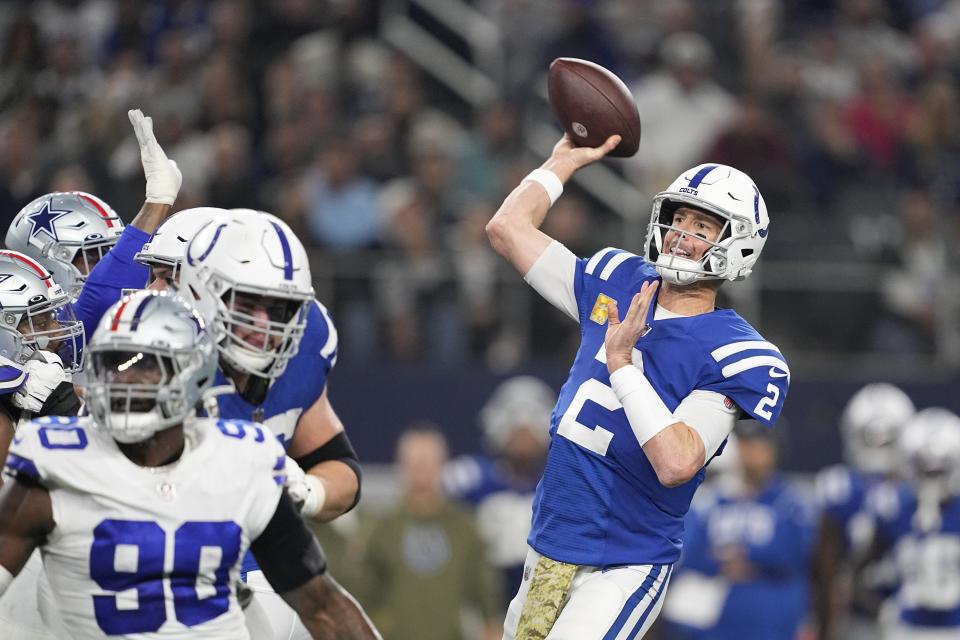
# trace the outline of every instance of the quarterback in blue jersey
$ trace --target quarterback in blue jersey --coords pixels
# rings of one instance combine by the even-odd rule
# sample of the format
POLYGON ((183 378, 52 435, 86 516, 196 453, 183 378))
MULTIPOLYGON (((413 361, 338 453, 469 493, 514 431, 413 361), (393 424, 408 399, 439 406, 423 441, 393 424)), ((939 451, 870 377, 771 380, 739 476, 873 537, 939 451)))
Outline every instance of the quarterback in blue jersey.
POLYGON ((551 157, 508 196, 486 228, 494 249, 506 258, 545 299, 581 324, 582 342, 553 413, 548 461, 536 494, 524 580, 507 613, 504 637, 593 638, 642 638, 659 612, 673 564, 680 555, 684 516, 707 463, 717 453, 741 414, 771 427, 780 413, 787 391, 790 371, 780 351, 733 311, 715 308, 718 285, 749 276, 769 233, 769 217, 759 190, 749 177, 732 167, 708 163, 688 170, 654 199, 643 256, 610 247, 582 260, 539 229, 551 204, 575 171, 604 157, 620 140, 613 135, 600 148, 576 148, 566 136, 555 146, 551 157))
POLYGON ((899 460, 897 444, 903 428, 915 412, 912 401, 903 391, 888 383, 872 383, 859 390, 852 396, 844 410, 840 425, 844 440, 846 464, 829 467, 817 475, 816 486, 821 512, 814 558, 814 593, 820 638, 838 637, 847 640, 865 640, 879 636, 874 613, 861 602, 863 594, 874 600, 870 591, 890 589, 891 585, 877 583, 887 572, 880 570, 882 566, 862 567, 854 577, 854 597, 848 604, 842 593, 847 589, 836 589, 841 571, 858 568, 858 561, 870 545, 874 532, 873 521, 866 506, 871 494, 897 477, 899 460), (837 614, 845 614, 844 619, 837 620, 837 614), (853 563, 843 561, 852 558, 853 563))
POLYGON ((960 637, 960 418, 946 409, 930 408, 918 412, 905 427, 899 442, 901 468, 907 482, 898 485, 886 484, 870 496, 868 507, 876 519, 877 534, 867 559, 876 559, 892 553, 899 583, 891 602, 895 615, 884 626, 882 637, 897 640, 945 640, 960 637))

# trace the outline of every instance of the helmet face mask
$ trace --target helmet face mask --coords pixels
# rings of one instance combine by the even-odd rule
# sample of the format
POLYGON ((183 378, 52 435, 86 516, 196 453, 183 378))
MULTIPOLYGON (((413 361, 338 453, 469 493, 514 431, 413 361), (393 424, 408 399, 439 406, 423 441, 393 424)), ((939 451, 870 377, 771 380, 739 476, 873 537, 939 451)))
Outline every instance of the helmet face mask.
POLYGON ((723 165, 709 164, 692 168, 676 179, 669 187, 654 198, 647 235, 644 254, 647 261, 655 265, 662 278, 672 284, 682 286, 705 280, 741 280, 749 276, 766 240, 769 224, 766 206, 756 186, 748 176, 736 169, 723 165), (714 241, 675 226, 673 218, 676 211, 682 206, 712 215, 722 223, 722 229, 714 241), (695 238, 710 245, 697 260, 674 255, 671 247, 665 247, 665 240, 671 231, 695 238))
POLYGON ((55 192, 36 199, 23 208, 14 219, 6 234, 6 247, 21 252, 39 262, 54 275, 55 280, 74 299, 79 293, 85 279, 94 266, 118 240, 124 226, 117 214, 103 201, 90 194, 79 192, 55 192))
POLYGON ((216 368, 215 349, 200 315, 179 297, 163 292, 142 290, 121 300, 104 317, 89 346, 89 365, 86 377, 86 400, 94 420, 116 440, 125 443, 140 442, 163 430, 182 423, 192 412, 212 383, 216 368))

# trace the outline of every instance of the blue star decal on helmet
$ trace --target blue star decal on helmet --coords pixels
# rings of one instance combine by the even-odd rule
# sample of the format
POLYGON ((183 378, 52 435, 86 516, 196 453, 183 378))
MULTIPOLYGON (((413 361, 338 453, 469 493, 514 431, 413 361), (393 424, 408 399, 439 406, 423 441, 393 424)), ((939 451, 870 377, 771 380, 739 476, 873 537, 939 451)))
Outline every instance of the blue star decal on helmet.
POLYGON ((71 213, 71 209, 58 210, 53 208, 52 202, 52 198, 45 202, 43 207, 36 212, 26 216, 32 225, 30 236, 35 237, 41 232, 47 233, 53 240, 58 241, 56 229, 53 223, 62 216, 71 213))

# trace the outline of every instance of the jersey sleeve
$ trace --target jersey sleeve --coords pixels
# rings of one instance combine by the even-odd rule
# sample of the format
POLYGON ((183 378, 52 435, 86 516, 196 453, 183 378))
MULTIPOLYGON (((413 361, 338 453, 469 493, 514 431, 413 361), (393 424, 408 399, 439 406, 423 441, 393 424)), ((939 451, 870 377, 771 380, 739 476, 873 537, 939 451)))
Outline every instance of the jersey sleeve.
POLYGON ((820 471, 816 476, 815 487, 815 492, 818 504, 822 513, 840 524, 845 526, 860 508, 860 497, 849 470, 845 467, 837 465, 820 471))
POLYGON ((74 307, 77 318, 82 321, 87 337, 91 336, 103 314, 115 302, 120 299, 123 289, 141 289, 146 285, 150 270, 135 261, 134 256, 150 238, 149 234, 129 224, 124 229, 118 241, 95 266, 88 276, 74 307))
POLYGON ((789 386, 790 372, 786 361, 776 346, 759 338, 729 342, 713 349, 709 355, 711 365, 719 369, 719 375, 706 389, 722 393, 738 406, 744 414, 768 426, 775 424, 782 410, 789 386))
POLYGON ((44 484, 47 475, 41 472, 43 465, 39 457, 42 453, 39 441, 38 429, 42 426, 43 418, 23 425, 17 429, 12 439, 4 466, 4 475, 13 478, 19 478, 29 483, 44 484))
POLYGON ((23 368, 6 358, 0 356, 0 395, 14 393, 27 380, 27 374, 23 368))

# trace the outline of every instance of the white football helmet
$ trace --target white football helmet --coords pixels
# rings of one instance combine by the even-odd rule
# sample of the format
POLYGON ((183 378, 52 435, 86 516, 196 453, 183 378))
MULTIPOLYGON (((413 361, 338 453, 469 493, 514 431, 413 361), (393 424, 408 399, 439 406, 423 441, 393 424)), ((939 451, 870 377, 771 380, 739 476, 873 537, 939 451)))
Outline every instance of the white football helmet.
MULTIPOLYGON (((198 207, 183 210, 170 217, 160 225, 150 239, 134 257, 136 261, 150 268, 159 266, 171 267, 170 278, 175 286, 178 281, 179 270, 189 242, 214 216, 227 210, 214 207, 198 207)), ((148 277, 148 285, 151 278, 148 277)))
POLYGON ((117 241, 125 225, 110 206, 95 196, 84 192, 55 192, 37 198, 20 210, 7 231, 5 242, 7 248, 30 256, 52 273, 57 283, 73 298, 77 297, 89 272, 117 241))
POLYGON ((929 496, 936 500, 942 500, 950 496, 960 495, 960 417, 943 408, 929 408, 916 413, 905 427, 899 441, 899 445, 905 477, 915 488, 921 498, 929 496))
POLYGON ((532 376, 516 376, 501 383, 482 408, 479 416, 482 429, 488 445, 494 452, 502 451, 513 431, 519 428, 527 428, 541 436, 544 442, 549 441, 550 418, 558 396, 544 381, 532 376))
POLYGON ((142 442, 158 432, 181 423, 193 412, 213 382, 217 365, 216 349, 200 314, 180 297, 165 291, 139 290, 115 303, 104 315, 88 346, 88 366, 85 381, 85 399, 94 421, 120 443, 142 442))
POLYGON ((766 241, 770 221, 765 203, 756 185, 750 177, 735 168, 719 164, 703 164, 686 171, 665 190, 654 197, 644 252, 646 260, 656 265, 657 270, 665 281, 678 285, 685 285, 702 280, 741 280, 749 276, 766 241), (716 242, 709 242, 711 246, 698 261, 674 255, 662 245, 666 231, 673 229, 679 233, 680 229, 673 227, 673 213, 682 206, 688 206, 717 216, 724 224, 716 242))
POLYGON ((0 254, 0 355, 19 366, 34 358, 37 351, 48 351, 59 355, 65 371, 73 373, 81 369, 84 340, 83 325, 75 317, 70 298, 56 282, 51 273, 35 260, 19 252, 3 250, 0 254))
POLYGON ((915 413, 915 408, 908 395, 898 388, 888 383, 872 383, 857 391, 849 400, 842 415, 840 425, 845 447, 845 452, 848 462, 861 471, 874 474, 893 474, 897 471, 898 457, 896 445, 905 425, 915 413))
POLYGON ((192 294, 200 311, 207 320, 222 357, 228 365, 242 372, 265 378, 276 378, 285 370, 287 363, 297 352, 306 324, 308 305, 315 298, 306 250, 285 222, 270 214, 246 209, 234 209, 216 215, 190 240, 181 269, 180 291, 192 294), (269 307, 268 318, 257 317, 249 308, 259 305, 269 307))

